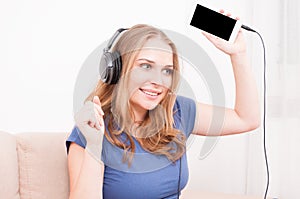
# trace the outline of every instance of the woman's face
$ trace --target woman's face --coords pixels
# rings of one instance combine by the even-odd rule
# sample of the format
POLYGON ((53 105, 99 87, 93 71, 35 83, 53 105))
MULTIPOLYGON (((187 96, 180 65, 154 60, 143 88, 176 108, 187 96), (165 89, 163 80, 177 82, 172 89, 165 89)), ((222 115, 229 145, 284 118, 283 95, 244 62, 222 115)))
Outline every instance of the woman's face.
POLYGON ((163 99, 167 94, 172 84, 172 78, 174 70, 173 63, 173 58, 172 51, 171 47, 162 41, 158 39, 149 39, 145 44, 138 54, 135 60, 132 68, 130 72, 129 88, 130 96, 130 102, 135 112, 136 111, 145 111, 154 109, 163 99))

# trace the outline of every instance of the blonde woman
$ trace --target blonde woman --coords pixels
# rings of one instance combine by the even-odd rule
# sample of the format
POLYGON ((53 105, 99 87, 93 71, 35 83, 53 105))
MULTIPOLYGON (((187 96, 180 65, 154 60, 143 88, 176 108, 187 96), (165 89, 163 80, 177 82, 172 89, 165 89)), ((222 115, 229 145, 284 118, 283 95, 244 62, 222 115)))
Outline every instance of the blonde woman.
POLYGON ((180 76, 177 52, 175 45, 160 29, 147 25, 140 24, 123 31, 112 50, 120 53, 122 65, 120 77, 116 83, 110 84, 100 81, 95 91, 89 97, 86 103, 76 116, 76 125, 67 141, 70 182, 70 198, 75 199, 79 198, 132 199, 139 199, 178 198, 188 179, 188 169, 186 155, 186 141, 190 134, 209 136, 228 135, 246 132, 257 128, 260 123, 259 103, 257 90, 247 57, 245 41, 241 30, 234 43, 229 43, 207 34, 204 35, 219 49, 230 56, 236 84, 236 101, 234 109, 226 108, 217 108, 212 105, 200 103, 186 97, 175 95, 180 76), (207 133, 211 123, 213 111, 224 111, 224 123, 220 131, 207 133), (100 177, 104 172, 104 178, 100 177))

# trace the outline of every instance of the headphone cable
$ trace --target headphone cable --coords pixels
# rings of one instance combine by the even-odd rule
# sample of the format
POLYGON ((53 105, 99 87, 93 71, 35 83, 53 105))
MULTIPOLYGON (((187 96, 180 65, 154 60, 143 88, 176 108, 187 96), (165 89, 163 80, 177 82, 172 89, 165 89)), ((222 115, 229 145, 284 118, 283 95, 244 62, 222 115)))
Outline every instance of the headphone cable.
POLYGON ((181 178, 181 170, 182 164, 181 166, 182 162, 181 164, 182 160, 182 156, 179 161, 180 161, 179 164, 179 174, 178 183, 177 194, 177 198, 179 199, 180 194, 180 190, 181 178))
POLYGON ((268 191, 269 185, 269 168, 267 155, 266 146, 266 52, 264 42, 262 36, 256 31, 249 27, 245 25, 242 25, 242 28, 249 31, 254 32, 260 37, 262 43, 263 49, 264 68, 263 73, 264 74, 263 81, 263 100, 264 98, 263 105, 263 145, 265 162, 266 166, 267 178, 266 187, 264 195, 264 199, 266 199, 268 191))

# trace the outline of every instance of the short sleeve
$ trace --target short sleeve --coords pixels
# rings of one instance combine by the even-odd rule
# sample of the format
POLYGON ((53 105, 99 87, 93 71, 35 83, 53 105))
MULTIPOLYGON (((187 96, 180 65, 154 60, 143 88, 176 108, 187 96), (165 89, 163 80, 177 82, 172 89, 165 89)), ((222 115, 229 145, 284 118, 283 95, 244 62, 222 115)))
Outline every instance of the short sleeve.
POLYGON ((196 105, 195 101, 189 98, 182 96, 177 96, 176 101, 174 107, 174 111, 175 115, 174 116, 175 124, 180 130, 184 131, 185 134, 188 139, 189 136, 192 132, 194 128, 195 121, 196 115, 196 105))
POLYGON ((67 153, 69 150, 70 144, 73 142, 84 148, 85 148, 86 144, 86 141, 83 134, 81 132, 77 126, 75 126, 72 131, 69 137, 67 138, 66 143, 67 153))

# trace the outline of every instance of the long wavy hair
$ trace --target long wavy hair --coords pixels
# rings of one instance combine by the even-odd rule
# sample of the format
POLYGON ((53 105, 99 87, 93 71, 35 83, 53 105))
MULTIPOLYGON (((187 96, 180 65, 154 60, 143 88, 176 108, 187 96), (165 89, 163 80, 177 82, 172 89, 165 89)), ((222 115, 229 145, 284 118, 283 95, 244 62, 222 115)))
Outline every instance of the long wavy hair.
MULTIPOLYGON (((130 165, 132 159, 134 155, 136 146, 132 135, 133 125, 135 120, 130 101, 130 94, 128 90, 129 75, 138 54, 148 40, 153 38, 161 40, 171 47, 172 51, 174 72, 172 76, 172 80, 171 91, 176 91, 179 83, 179 65, 177 51, 174 43, 160 30, 151 26, 143 24, 138 24, 125 31, 115 44, 112 50, 116 50, 120 52, 122 61, 122 68, 121 77, 117 84, 111 85, 103 83, 100 79, 94 92, 90 94, 87 100, 91 100, 93 96, 98 96, 101 102, 102 108, 104 112, 104 119, 107 125, 108 132, 105 131, 105 135, 109 142, 124 150, 123 161, 130 165), (125 132, 125 139, 120 135, 125 132)), ((185 151, 185 142, 186 138, 182 132, 174 128, 173 109, 176 98, 174 94, 167 94, 157 107, 148 111, 145 119, 140 123, 138 127, 134 129, 139 134, 135 138, 143 148, 145 150, 151 153, 159 155, 164 155, 173 162, 179 159, 185 151)))

